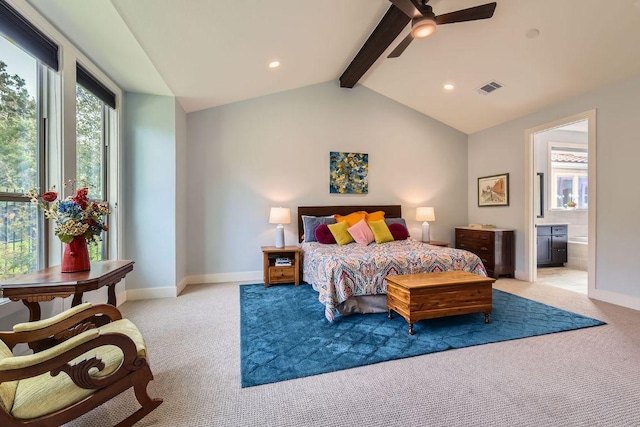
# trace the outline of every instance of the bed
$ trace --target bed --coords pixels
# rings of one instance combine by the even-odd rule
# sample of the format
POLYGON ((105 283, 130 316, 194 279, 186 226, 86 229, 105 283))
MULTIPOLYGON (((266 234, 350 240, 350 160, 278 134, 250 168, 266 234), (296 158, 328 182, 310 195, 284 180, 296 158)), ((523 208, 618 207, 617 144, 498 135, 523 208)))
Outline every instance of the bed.
POLYGON ((334 214, 345 215, 357 211, 377 212, 381 210, 385 212, 385 218, 401 218, 401 205, 376 205, 372 206, 306 206, 298 208, 298 222, 299 236, 303 253, 303 280, 311 285, 319 293, 318 299, 325 307, 325 316, 331 323, 338 313, 345 316, 354 313, 373 313, 386 311, 386 276, 392 275, 455 270, 468 271, 486 277, 486 271, 480 259, 475 254, 462 250, 433 246, 411 239, 378 244, 374 243, 364 246, 354 243, 341 246, 334 244, 325 244, 303 241, 303 216, 323 217, 334 214))

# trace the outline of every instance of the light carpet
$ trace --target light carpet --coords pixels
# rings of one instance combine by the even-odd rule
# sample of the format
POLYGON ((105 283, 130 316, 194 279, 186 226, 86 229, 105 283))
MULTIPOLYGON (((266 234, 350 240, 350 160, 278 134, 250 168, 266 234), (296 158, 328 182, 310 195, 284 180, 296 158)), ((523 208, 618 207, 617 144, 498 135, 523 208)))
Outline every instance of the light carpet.
MULTIPOLYGON (((441 352, 253 387, 240 388, 240 312, 238 283, 190 285, 176 298, 125 302, 121 307, 124 316, 134 321, 144 335, 155 380, 149 384, 150 396, 164 398, 164 403, 138 423, 135 427, 229 427, 234 426, 317 427, 350 425, 419 427, 486 426, 496 427, 583 426, 627 427, 640 425, 640 357, 640 312, 593 300, 575 292, 511 279, 499 279, 494 287, 514 294, 605 321, 604 326, 441 352)), ((111 427, 137 409, 133 393, 129 390, 73 422, 68 427, 111 427)))

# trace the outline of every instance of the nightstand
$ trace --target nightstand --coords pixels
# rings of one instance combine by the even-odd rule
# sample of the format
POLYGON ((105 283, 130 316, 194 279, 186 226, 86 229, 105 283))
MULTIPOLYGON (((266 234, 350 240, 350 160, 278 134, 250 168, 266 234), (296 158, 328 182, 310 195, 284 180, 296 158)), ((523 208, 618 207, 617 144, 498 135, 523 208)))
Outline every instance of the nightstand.
POLYGON ((450 244, 447 242, 431 240, 432 241, 426 242, 422 242, 431 245, 443 247, 449 247, 450 244))
POLYGON ((277 248, 273 246, 262 246, 263 258, 263 277, 266 289, 270 284, 287 283, 294 283, 297 287, 300 282, 300 258, 301 248, 294 246, 286 246, 283 248, 277 248), (276 258, 289 258, 291 261, 291 265, 283 266, 276 266, 276 258))

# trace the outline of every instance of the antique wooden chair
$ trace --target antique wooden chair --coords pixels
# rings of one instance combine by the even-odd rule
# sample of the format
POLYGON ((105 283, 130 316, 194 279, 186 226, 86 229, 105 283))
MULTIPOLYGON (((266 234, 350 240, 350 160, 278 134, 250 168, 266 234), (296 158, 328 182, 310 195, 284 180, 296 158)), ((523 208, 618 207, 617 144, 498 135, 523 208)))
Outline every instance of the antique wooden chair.
POLYGON ((146 389, 153 377, 147 361, 146 346, 142 335, 133 323, 123 318, 117 308, 107 304, 93 306, 87 303, 75 307, 49 319, 15 325, 12 332, 0 332, 0 426, 58 426, 76 418, 132 387, 141 408, 121 422, 117 426, 132 426, 162 403, 162 399, 150 399, 146 389), (38 352, 23 356, 13 356, 12 349, 19 343, 27 343, 38 352))

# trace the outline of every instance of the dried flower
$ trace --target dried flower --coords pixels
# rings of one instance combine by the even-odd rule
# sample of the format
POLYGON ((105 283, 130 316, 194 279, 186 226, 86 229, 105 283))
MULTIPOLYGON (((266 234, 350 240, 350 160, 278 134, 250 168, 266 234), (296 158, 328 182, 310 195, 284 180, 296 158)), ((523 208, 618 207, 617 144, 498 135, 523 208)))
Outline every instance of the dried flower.
POLYGON ((45 218, 56 220, 55 234, 65 243, 69 243, 77 236, 82 236, 91 243, 101 240, 100 235, 109 228, 104 224, 105 216, 110 214, 108 203, 102 202, 90 201, 87 188, 79 188, 74 196, 70 196, 63 200, 57 201, 58 193, 52 190, 45 192, 41 195, 34 189, 29 190, 26 195, 30 198, 31 202, 38 204, 43 210, 45 218))

